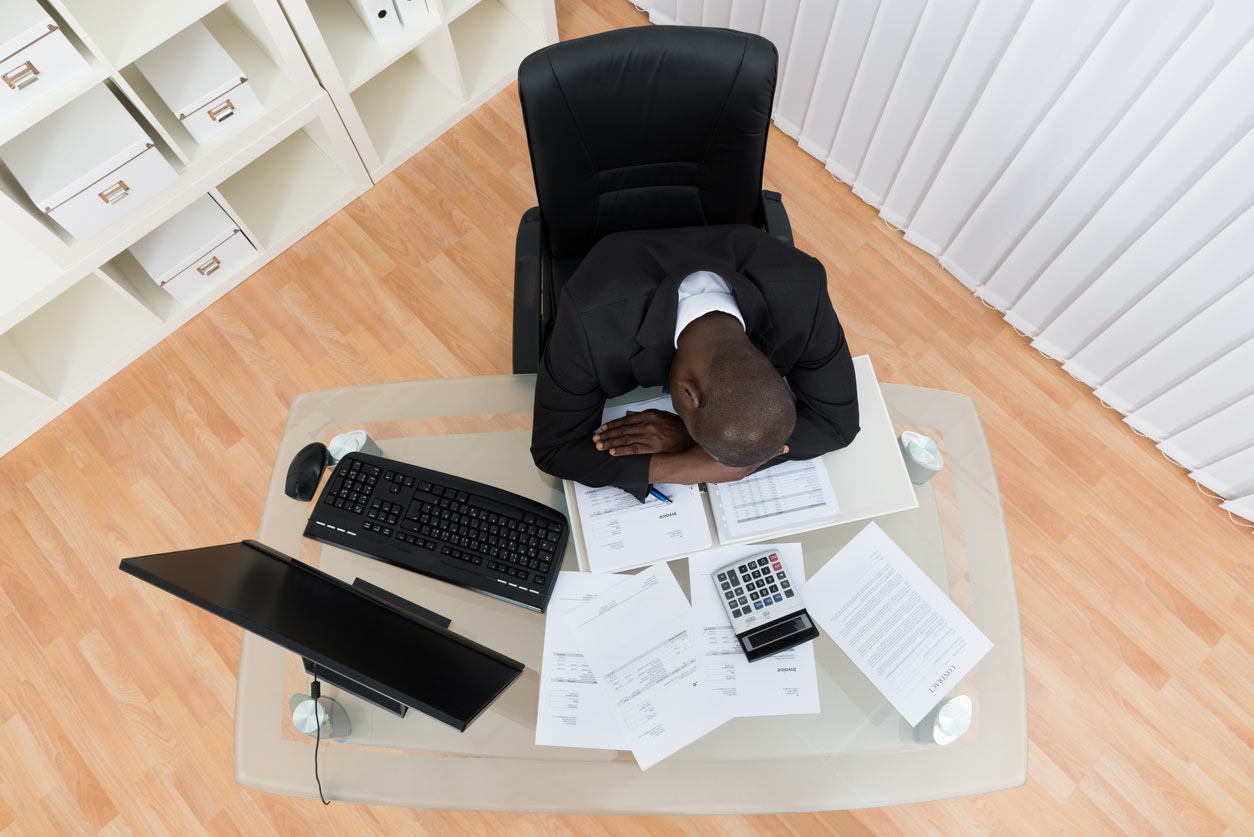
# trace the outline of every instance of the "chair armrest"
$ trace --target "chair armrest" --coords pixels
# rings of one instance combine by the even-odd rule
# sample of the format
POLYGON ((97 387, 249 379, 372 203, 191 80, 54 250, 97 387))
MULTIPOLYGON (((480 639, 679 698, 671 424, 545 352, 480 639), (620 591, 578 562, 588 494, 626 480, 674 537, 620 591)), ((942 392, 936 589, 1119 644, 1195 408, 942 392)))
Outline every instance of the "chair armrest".
POLYGON ((789 219, 780 193, 762 189, 759 207, 759 221, 761 226, 771 235, 790 245, 794 243, 789 219))
POLYGON ((542 326, 541 319, 541 286, 543 243, 543 226, 539 207, 533 207, 524 213, 519 226, 516 241, 513 313, 513 370, 515 374, 534 373, 538 370, 542 326))

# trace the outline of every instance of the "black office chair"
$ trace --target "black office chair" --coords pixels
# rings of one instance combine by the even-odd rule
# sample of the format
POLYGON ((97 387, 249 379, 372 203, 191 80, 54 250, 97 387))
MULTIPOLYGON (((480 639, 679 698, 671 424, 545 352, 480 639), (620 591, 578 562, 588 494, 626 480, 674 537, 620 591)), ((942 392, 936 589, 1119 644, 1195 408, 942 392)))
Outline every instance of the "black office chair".
POLYGON ((761 190, 762 175, 778 61, 775 45, 760 36, 731 30, 680 26, 648 26, 607 32, 549 46, 526 57, 519 67, 519 88, 539 204, 523 214, 516 242, 513 371, 534 373, 553 322, 560 291, 598 239, 617 231, 735 223, 753 224, 791 244, 791 229, 779 193, 761 190))

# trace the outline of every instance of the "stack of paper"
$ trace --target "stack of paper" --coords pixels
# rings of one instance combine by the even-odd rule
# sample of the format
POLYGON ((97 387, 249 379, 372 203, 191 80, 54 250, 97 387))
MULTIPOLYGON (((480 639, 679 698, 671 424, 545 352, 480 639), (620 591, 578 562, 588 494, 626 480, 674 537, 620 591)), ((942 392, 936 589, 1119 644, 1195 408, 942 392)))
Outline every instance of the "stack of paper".
POLYGON ((546 626, 536 738, 536 744, 631 750, 644 770, 735 717, 820 712, 814 649, 811 642, 751 663, 744 656, 709 575, 720 567, 766 550, 779 553, 811 616, 913 727, 991 650, 991 642, 875 523, 871 523, 806 582, 800 544, 724 546, 689 558, 691 606, 664 561, 633 576, 562 572, 555 589, 546 626))
POLYGON ((691 607, 666 563, 658 563, 634 576, 562 572, 550 603, 545 638, 536 733, 536 744, 631 750, 644 770, 734 717, 819 712, 817 681, 812 642, 752 664, 744 656, 710 578, 711 570, 756 552, 779 551, 793 579, 805 577, 799 544, 722 548, 690 559, 691 607))

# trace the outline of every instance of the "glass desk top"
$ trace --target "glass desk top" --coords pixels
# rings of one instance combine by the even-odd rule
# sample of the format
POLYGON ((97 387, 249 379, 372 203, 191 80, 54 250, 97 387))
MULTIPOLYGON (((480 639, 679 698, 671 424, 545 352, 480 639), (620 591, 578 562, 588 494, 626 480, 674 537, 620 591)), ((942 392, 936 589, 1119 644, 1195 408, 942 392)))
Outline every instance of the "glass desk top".
MULTIPOLYGON (((283 495, 287 464, 301 447, 351 429, 365 429, 387 456, 493 484, 566 511, 561 482, 535 469, 529 451, 534 376, 492 376, 383 384, 303 394, 294 400, 276 457, 257 540, 350 582, 359 576, 452 619, 451 629, 525 663, 528 670, 462 734, 412 710, 401 720, 325 683, 323 694, 341 701, 351 718, 352 734, 343 742, 323 742, 319 769, 328 799, 452 809, 624 813, 754 813, 861 808, 981 793, 1020 785, 1026 780, 1027 720, 1021 632, 1011 562, 997 482, 978 413, 966 396, 912 386, 881 384, 895 431, 917 430, 938 440, 946 467, 918 491, 919 508, 875 519, 993 642, 993 650, 953 691, 973 699, 974 720, 967 734, 948 747, 916 742, 906 722, 825 635, 815 641, 822 713, 736 719, 642 773, 629 752, 535 746, 534 740, 545 615, 301 537, 310 506, 283 495)), ((314 797, 312 741, 293 728, 287 704, 291 695, 309 691, 299 657, 250 633, 243 634, 235 717, 235 778, 244 787, 314 797)), ((776 540, 802 543, 808 577, 866 525, 864 520, 776 540)), ((669 565, 687 593, 687 561, 678 559, 669 565)), ((567 547, 563 569, 578 569, 574 546, 567 547)))

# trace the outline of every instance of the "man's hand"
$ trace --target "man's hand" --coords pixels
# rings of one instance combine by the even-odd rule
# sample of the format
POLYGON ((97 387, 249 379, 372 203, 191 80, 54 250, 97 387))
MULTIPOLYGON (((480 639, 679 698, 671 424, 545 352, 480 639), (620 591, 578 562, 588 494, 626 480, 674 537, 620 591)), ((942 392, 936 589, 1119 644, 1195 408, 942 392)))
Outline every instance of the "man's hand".
POLYGON ((614 420, 602 425, 593 435, 593 440, 598 450, 607 450, 611 456, 678 453, 691 449, 695 444, 681 419, 674 413, 651 409, 641 412, 628 412, 624 418, 614 420))

